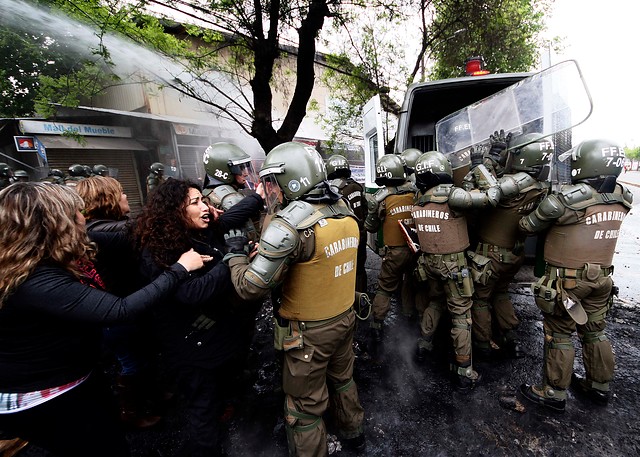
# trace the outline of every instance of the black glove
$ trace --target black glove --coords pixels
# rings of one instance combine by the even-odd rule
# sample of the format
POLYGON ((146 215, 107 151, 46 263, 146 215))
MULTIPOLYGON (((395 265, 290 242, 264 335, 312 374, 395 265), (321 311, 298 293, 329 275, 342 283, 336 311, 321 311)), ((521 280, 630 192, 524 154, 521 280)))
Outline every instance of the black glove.
POLYGON ((480 146, 476 146, 478 147, 474 147, 470 148, 470 153, 471 167, 472 169, 479 165, 483 163, 483 158, 485 150, 485 148, 480 146))
POLYGON ((499 131, 495 131, 490 137, 490 144, 489 157, 500 165, 504 166, 506 162, 506 151, 508 144, 512 136, 512 132, 505 135, 504 129, 499 131))
POLYGON ((227 253, 232 254, 248 255, 248 247, 249 241, 242 230, 238 229, 232 229, 224 235, 227 253))

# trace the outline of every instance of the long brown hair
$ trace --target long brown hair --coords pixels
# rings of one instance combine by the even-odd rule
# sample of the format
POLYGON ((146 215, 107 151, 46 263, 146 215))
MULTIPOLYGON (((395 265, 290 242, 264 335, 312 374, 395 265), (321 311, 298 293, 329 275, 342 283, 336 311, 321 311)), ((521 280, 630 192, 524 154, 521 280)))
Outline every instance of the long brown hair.
POLYGON ((126 216, 120 206, 120 201, 122 196, 123 190, 120 182, 111 177, 93 176, 79 181, 75 187, 76 191, 84 201, 84 215, 89 220, 101 219, 116 220, 123 220, 126 216))
POLYGON ((46 182, 27 182, 25 183, 14 183, 0 192, 0 278, 0 308, 7 298, 32 272, 39 264, 46 262, 58 265, 78 276, 80 275, 77 265, 78 260, 93 257, 94 249, 87 236, 83 225, 78 224, 77 213, 83 209, 83 201, 75 191, 68 187, 46 182))

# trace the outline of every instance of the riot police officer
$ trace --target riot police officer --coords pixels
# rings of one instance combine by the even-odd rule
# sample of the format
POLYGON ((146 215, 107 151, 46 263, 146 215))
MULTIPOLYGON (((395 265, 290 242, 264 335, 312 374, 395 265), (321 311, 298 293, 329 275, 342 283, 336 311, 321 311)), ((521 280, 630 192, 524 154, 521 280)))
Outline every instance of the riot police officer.
POLYGON ((285 425, 291 456, 328 455, 325 425, 322 417, 330 403, 341 406, 334 411, 339 435, 344 446, 364 449, 363 419, 364 415, 353 378, 354 354, 352 344, 356 317, 354 309, 356 262, 359 233, 355 216, 327 180, 325 163, 315 150, 300 143, 290 142, 279 145, 267 155, 259 173, 268 197, 278 199, 278 204, 267 201, 269 208, 278 208, 262 234, 257 254, 250 263, 245 250, 246 237, 232 237, 227 240, 230 251, 225 258, 230 267, 234 286, 239 295, 246 299, 266 296, 272 289, 281 287, 279 316, 288 330, 277 343, 284 351, 283 387, 285 395, 285 425))
POLYGON ((401 152, 400 156, 405 164, 405 170, 409 179, 414 186, 415 184, 415 165, 418 158, 422 155, 422 151, 416 148, 408 148, 401 152))
POLYGON ((28 173, 24 170, 19 169, 21 170, 15 170, 14 173, 14 180, 17 182, 27 182, 29 181, 29 177, 28 173))
POLYGON ((109 171, 108 167, 102 164, 97 164, 93 166, 92 171, 92 175, 97 175, 105 177, 109 176, 109 171))
MULTIPOLYGON (((203 157, 203 161, 206 174, 203 192, 203 196, 208 198, 212 206, 221 210, 227 210, 246 197, 257 199, 260 207, 264 206, 262 186, 256 183, 257 176, 253 168, 251 157, 239 147, 233 144, 224 142, 218 142, 206 148, 203 157)), ((245 222, 246 235, 253 241, 257 241, 260 235, 261 213, 257 212, 251 219, 245 222)))
POLYGON ((0 189, 4 189, 4 188, 9 186, 13 181, 13 171, 9 165, 5 163, 0 163, 0 189))
POLYGON ((161 183, 165 181, 165 177, 164 174, 165 168, 163 164, 159 162, 155 162, 150 165, 149 170, 150 172, 146 179, 146 183, 147 193, 148 194, 157 188, 161 183))
POLYGON ((511 139, 506 164, 506 173, 499 182, 503 195, 498 205, 483 212, 476 222, 476 232, 478 243, 474 254, 470 254, 470 266, 475 272, 475 290, 472 308, 474 355, 489 359, 497 345, 504 356, 519 357, 523 355, 514 331, 519 324, 508 291, 508 286, 524 262, 524 246, 525 234, 519 231, 518 223, 520 218, 532 212, 546 195, 550 186, 547 180, 551 158, 553 154, 553 144, 548 140, 539 138, 540 134, 525 134, 511 139), (492 330, 495 326, 497 335, 492 336, 492 330))
POLYGON ((470 209, 496 205, 500 197, 500 189, 496 186, 491 187, 485 192, 469 192, 453 185, 453 174, 450 162, 442 153, 431 151, 421 155, 416 164, 416 184, 419 190, 415 197, 415 203, 411 210, 420 246, 420 254, 416 271, 417 277, 428 285, 428 304, 421 321, 422 336, 418 341, 417 355, 419 360, 423 359, 428 351, 433 350, 433 338, 444 309, 445 303, 452 320, 451 336, 453 341, 454 356, 451 365, 452 377, 455 387, 461 390, 471 390, 479 378, 478 373, 473 369, 471 355, 471 315, 473 284, 464 252, 470 244, 464 212, 470 209))
POLYGON ((86 178, 86 171, 83 165, 79 164, 72 164, 68 169, 68 174, 65 178, 65 185, 73 187, 77 184, 77 182, 81 180, 86 178))
MULTIPOLYGON (((382 341, 383 322, 390 309, 391 295, 403 284, 403 276, 411 274, 413 265, 413 253, 408 246, 400 228, 399 220, 412 227, 411 209, 415 188, 407 179, 404 162, 398 155, 388 154, 379 158, 376 163, 376 184, 383 187, 371 196, 367 194, 368 212, 365 221, 365 229, 369 232, 376 233, 382 226, 383 234, 383 256, 377 283, 377 287, 372 306, 373 319, 370 324, 372 334, 376 342, 382 341)), ((415 309, 415 296, 406 288, 402 288, 401 300, 403 309, 415 309)))
POLYGON ((367 253, 366 248, 367 238, 364 223, 367 213, 367 205, 364 187, 352 178, 350 165, 347 159, 343 156, 339 154, 334 154, 327 159, 326 164, 328 178, 338 189, 343 198, 357 218, 360 235, 360 241, 358 247, 356 278, 356 291, 367 293, 367 277, 365 267, 367 253))
POLYGON ((560 156, 560 160, 570 158, 572 184, 563 186, 558 193, 547 196, 534 212, 520 220, 520 227, 528 234, 548 229, 544 243, 545 274, 533 287, 536 304, 542 310, 544 334, 544 362, 542 383, 535 385, 523 384, 520 390, 525 399, 555 410, 564 411, 567 397, 566 390, 572 383, 580 394, 584 394, 597 403, 606 404, 609 398, 609 384, 613 377, 615 363, 610 341, 605 333, 606 323, 605 319, 611 302, 612 280, 612 261, 621 225, 632 204, 632 193, 624 186, 616 181, 624 163, 624 151, 618 144, 607 140, 597 139, 583 142, 560 156), (583 362, 586 374, 585 378, 572 375, 575 352, 570 335, 577 330, 582 347, 583 362))
POLYGON ((57 184, 64 185, 66 176, 62 170, 58 169, 50 169, 47 176, 39 180, 45 182, 51 182, 57 184))

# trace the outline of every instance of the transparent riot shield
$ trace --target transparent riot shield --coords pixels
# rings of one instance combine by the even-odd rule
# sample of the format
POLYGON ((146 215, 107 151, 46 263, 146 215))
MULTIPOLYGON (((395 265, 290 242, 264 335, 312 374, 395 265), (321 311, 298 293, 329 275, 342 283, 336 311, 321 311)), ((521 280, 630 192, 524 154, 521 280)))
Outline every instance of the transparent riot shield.
MULTIPOLYGON (((436 123, 436 139, 437 149, 449 158, 453 168, 462 171, 470 166, 470 148, 488 148, 490 135, 497 131, 503 130, 514 135, 533 133, 530 143, 551 136, 563 138, 560 134, 584 122, 592 113, 592 100, 576 61, 569 60, 550 67, 490 96, 449 115, 436 123)), ((569 148, 572 144, 566 144, 559 148, 556 144, 553 178, 554 182, 562 181, 562 164, 557 161, 557 156, 569 148)))

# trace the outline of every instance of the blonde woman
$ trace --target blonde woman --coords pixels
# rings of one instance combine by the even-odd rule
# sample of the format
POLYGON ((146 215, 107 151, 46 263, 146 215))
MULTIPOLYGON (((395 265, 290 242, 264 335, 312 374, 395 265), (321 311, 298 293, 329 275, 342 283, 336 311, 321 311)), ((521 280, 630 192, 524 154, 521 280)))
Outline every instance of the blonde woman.
POLYGON ((0 340, 0 429, 29 441, 59 456, 129 456, 129 451, 125 438, 119 427, 108 388, 101 384, 95 365, 99 359, 101 326, 127 320, 169 295, 190 272, 203 266, 203 257, 192 251, 186 252, 169 268, 148 286, 124 298, 117 297, 100 289, 102 282, 92 265, 94 249, 85 232, 82 199, 70 188, 49 183, 16 183, 0 192, 0 340))
MULTIPOLYGON (((137 265, 137 258, 130 235, 131 225, 128 215, 130 211, 128 200, 119 181, 111 177, 93 176, 78 182, 74 190, 83 198, 87 233, 90 239, 97 244, 98 249, 95 261, 95 267, 105 284, 106 290, 118 296, 125 296, 137 290, 143 283, 139 276, 137 265)), ((113 389, 116 393, 121 420, 129 427, 136 429, 146 429, 159 423, 161 416, 148 410, 161 410, 156 405, 159 401, 160 393, 155 381, 152 338, 142 315, 138 321, 110 325, 104 329, 104 339, 105 345, 118 361, 117 375, 113 383, 113 389)))

